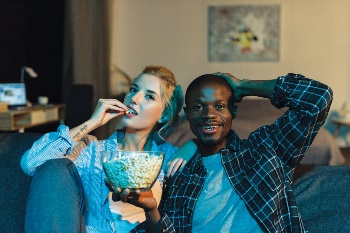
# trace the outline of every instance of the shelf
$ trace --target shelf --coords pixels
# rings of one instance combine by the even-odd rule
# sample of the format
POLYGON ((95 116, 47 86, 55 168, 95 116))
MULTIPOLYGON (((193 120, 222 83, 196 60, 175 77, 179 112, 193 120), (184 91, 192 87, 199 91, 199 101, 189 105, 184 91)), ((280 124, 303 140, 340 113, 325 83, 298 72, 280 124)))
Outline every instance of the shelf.
POLYGON ((59 121, 63 120, 64 115, 65 105, 62 104, 58 105, 54 105, 46 106, 31 108, 27 108, 24 110, 10 110, 6 112, 0 112, 0 131, 23 131, 24 129, 59 121))

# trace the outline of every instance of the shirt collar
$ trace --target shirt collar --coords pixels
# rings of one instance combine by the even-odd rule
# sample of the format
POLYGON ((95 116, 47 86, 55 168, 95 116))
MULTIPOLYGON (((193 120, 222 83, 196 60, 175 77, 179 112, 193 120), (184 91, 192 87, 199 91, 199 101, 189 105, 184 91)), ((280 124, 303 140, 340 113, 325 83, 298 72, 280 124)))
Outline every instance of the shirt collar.
POLYGON ((237 134, 234 130, 231 130, 231 131, 227 137, 226 142, 226 146, 224 147, 231 149, 231 150, 237 152, 235 151, 240 151, 242 147, 242 142, 238 135, 237 134))

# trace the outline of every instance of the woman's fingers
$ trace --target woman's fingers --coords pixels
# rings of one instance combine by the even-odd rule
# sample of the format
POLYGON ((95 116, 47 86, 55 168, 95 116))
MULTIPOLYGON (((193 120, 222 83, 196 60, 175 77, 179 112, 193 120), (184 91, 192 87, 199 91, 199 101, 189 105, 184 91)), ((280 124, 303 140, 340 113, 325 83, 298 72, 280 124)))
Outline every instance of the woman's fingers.
POLYGON ((168 167, 167 169, 167 173, 166 176, 169 177, 169 176, 173 176, 175 173, 179 168, 181 166, 181 171, 183 168, 182 163, 185 161, 181 158, 177 158, 175 159, 169 163, 167 163, 168 167))
POLYGON ((185 161, 182 159, 178 159, 178 160, 175 164, 172 170, 171 175, 172 176, 179 170, 180 172, 180 166, 182 169, 182 165, 185 161))
POLYGON ((121 102, 115 99, 100 99, 101 102, 103 106, 106 111, 109 110, 120 112, 127 112, 129 110, 127 106, 126 106, 121 102))
POLYGON ((183 160, 183 161, 179 170, 181 173, 184 168, 187 162, 188 161, 183 160))
POLYGON ((166 173, 166 177, 169 177, 171 174, 172 170, 174 166, 177 161, 177 159, 172 160, 171 162, 167 162, 166 165, 166 169, 165 167, 166 173))
POLYGON ((91 118, 95 119, 98 125, 103 125, 107 123, 110 119, 114 118, 123 114, 127 114, 128 113, 128 109, 124 104, 119 101, 115 99, 99 99, 97 106, 91 118))
POLYGON ((105 106, 105 110, 108 112, 113 113, 125 113, 129 110, 124 110, 126 109, 113 105, 109 105, 109 104, 105 106))

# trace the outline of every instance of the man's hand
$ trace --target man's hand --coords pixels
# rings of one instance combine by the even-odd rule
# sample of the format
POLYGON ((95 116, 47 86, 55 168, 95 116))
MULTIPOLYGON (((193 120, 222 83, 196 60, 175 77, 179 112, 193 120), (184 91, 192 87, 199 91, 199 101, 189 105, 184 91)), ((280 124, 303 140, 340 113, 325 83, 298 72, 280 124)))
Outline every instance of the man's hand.
POLYGON ((157 204, 156 200, 153 196, 152 190, 144 191, 137 190, 135 191, 130 191, 129 189, 125 189, 115 188, 112 197, 113 202, 114 201, 121 201, 123 202, 132 204, 145 210, 145 212, 151 211, 155 209, 157 209, 157 204))
POLYGON ((234 102, 239 102, 246 96, 257 96, 265 98, 271 98, 273 93, 273 90, 276 84, 277 79, 267 80, 251 80, 245 79, 241 80, 228 73, 220 73, 218 72, 213 74, 226 80, 230 86, 233 92, 234 100, 234 102))
POLYGON ((137 190, 135 191, 131 191, 128 189, 122 189, 118 187, 114 187, 111 183, 108 178, 105 178, 105 183, 108 188, 112 193, 112 200, 116 202, 116 201, 120 201, 132 204, 138 207, 142 208, 146 211, 151 211, 149 210, 157 209, 157 202, 153 195, 152 190, 144 191, 137 190))
POLYGON ((234 102, 240 102, 244 96, 242 92, 241 94, 240 88, 238 88, 241 81, 241 80, 232 75, 228 73, 224 73, 216 72, 218 73, 214 73, 214 75, 218 76, 226 80, 230 86, 232 90, 234 98, 234 102))
POLYGON ((112 200, 116 202, 116 201, 120 201, 131 204, 144 209, 148 228, 149 232, 161 232, 161 226, 160 222, 161 218, 160 214, 157 208, 157 202, 153 195, 152 190, 144 191, 137 190, 132 192, 128 189, 122 189, 111 185, 110 181, 106 177, 105 183, 112 192, 112 200))

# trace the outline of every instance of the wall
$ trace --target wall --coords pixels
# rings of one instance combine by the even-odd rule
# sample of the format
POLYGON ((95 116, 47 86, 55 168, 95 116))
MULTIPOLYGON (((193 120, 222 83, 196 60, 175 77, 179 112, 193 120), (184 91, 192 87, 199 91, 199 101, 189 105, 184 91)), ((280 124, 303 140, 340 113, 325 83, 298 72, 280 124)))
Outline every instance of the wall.
MULTIPOLYGON (((297 0, 289 1, 277 0, 273 1, 263 0, 236 1, 212 0, 146 0, 116 0, 115 8, 113 49, 112 54, 113 62, 116 63, 133 77, 137 75, 146 64, 158 64, 167 66, 174 72, 183 88, 185 89, 193 78, 204 73, 209 73, 218 71, 233 73, 237 78, 259 79, 270 79, 289 72, 300 73, 330 85, 334 91, 333 112, 337 112, 344 101, 350 100, 350 65, 350 1, 342 0, 329 1, 325 0, 297 0), (221 63, 207 62, 207 9, 209 5, 250 4, 281 4, 281 53, 279 62, 221 63)), ((329 122, 325 125, 331 132, 335 127, 329 122)), ((348 142, 341 141, 338 143, 343 144, 348 142)))

